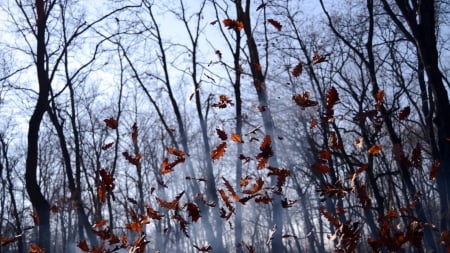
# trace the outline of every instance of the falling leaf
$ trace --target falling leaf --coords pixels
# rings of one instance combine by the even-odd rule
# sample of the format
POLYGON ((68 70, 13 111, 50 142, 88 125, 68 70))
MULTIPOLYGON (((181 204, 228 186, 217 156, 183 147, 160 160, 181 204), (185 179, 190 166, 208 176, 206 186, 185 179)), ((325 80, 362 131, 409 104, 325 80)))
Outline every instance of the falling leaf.
POLYGON ((440 167, 440 162, 436 160, 435 160, 432 165, 429 173, 429 179, 434 181, 437 176, 438 171, 440 167))
POLYGON ((327 150, 321 150, 319 153, 319 159, 325 161, 329 160, 331 157, 331 155, 329 151, 327 150))
POLYGON ((269 159, 273 154, 272 148, 271 145, 271 139, 270 135, 266 135, 260 147, 260 151, 261 151, 256 157, 257 161, 258 159, 258 164, 257 168, 259 169, 263 169, 266 165, 269 159))
POLYGON ((168 208, 166 209, 176 210, 178 209, 178 205, 179 201, 183 195, 184 193, 184 191, 183 191, 175 197, 175 199, 170 202, 163 200, 157 197, 156 198, 156 199, 161 207, 168 208))
POLYGON ((209 245, 200 247, 196 245, 193 245, 194 249, 195 248, 200 252, 208 252, 212 251, 212 247, 209 245))
POLYGON ((319 163, 316 163, 311 166, 314 171, 319 173, 326 174, 330 172, 331 171, 329 167, 326 163, 321 162, 317 162, 319 163))
POLYGON ((138 130, 137 123, 135 122, 132 127, 132 141, 135 142, 137 141, 138 134, 138 130))
POLYGON ((92 227, 93 228, 101 227, 105 225, 106 225, 107 222, 103 219, 101 219, 95 223, 92 227))
POLYGON ((227 143, 226 142, 222 142, 213 149, 211 153, 211 159, 213 160, 217 160, 221 158, 224 154, 227 147, 227 143))
POLYGON ((209 23, 212 25, 214 25, 218 22, 220 21, 218 20, 214 20, 209 23))
POLYGON ((117 129, 118 127, 118 121, 115 119, 111 117, 112 118, 104 119, 104 121, 107 127, 108 127, 112 129, 117 129))
POLYGON ((1 237, 0 235, 0 246, 5 246, 9 244, 18 240, 21 236, 9 237, 1 237))
POLYGON ((40 247, 37 245, 33 243, 32 242, 29 249, 29 253, 45 253, 45 249, 40 247))
POLYGON ((312 119, 310 123, 310 128, 312 129, 316 127, 318 123, 317 120, 313 119, 312 119))
POLYGON ((246 194, 254 194, 260 191, 262 188, 264 184, 264 182, 262 178, 263 177, 258 177, 258 179, 256 181, 253 185, 251 189, 244 190, 243 193, 246 194))
POLYGON ((241 138, 239 134, 235 133, 231 133, 230 138, 233 142, 242 143, 244 143, 241 138))
POLYGON ((411 160, 414 167, 419 168, 421 168, 422 164, 422 160, 423 160, 421 151, 422 149, 420 144, 418 142, 416 146, 414 149, 413 148, 411 160))
POLYGON ((318 102, 309 99, 311 93, 307 92, 302 93, 304 94, 294 95, 292 98, 295 103, 303 109, 307 108, 305 107, 310 107, 318 105, 318 102))
POLYGON ((198 207, 195 203, 188 203, 186 207, 188 212, 188 214, 191 218, 193 222, 194 222, 198 221, 200 217, 201 217, 199 208, 198 207))
POLYGON ((111 142, 109 143, 108 143, 102 146, 101 148, 102 150, 106 150, 112 147, 114 143, 115 142, 111 142))
POLYGON ((136 166, 138 166, 142 157, 139 153, 134 156, 135 157, 131 156, 128 152, 123 152, 122 154, 128 162, 136 166))
POLYGON ((377 101, 377 103, 382 103, 382 101, 384 98, 385 94, 383 90, 379 90, 376 94, 375 97, 377 101))
POLYGON ((40 223, 38 213, 36 211, 32 211, 31 213, 30 211, 30 216, 31 216, 35 225, 39 225, 40 223))
POLYGON ((219 60, 222 60, 222 54, 220 50, 216 50, 215 53, 219 58, 219 60))
POLYGON ((167 152, 170 154, 174 155, 178 157, 183 157, 185 156, 185 152, 182 151, 172 147, 167 147, 167 152))
POLYGON ((234 104, 231 99, 230 99, 225 95, 220 95, 219 98, 219 102, 212 105, 212 107, 216 107, 222 109, 226 108, 228 105, 233 106, 234 104))
POLYGON ((241 31, 243 29, 244 25, 242 21, 229 19, 225 19, 221 22, 223 22, 224 26, 228 28, 229 29, 233 29, 237 31, 241 31))
POLYGON ((398 119, 401 121, 405 120, 409 115, 410 113, 410 107, 408 106, 404 108, 403 108, 400 112, 398 116, 398 119))
POLYGON ((372 145, 368 150, 367 153, 371 155, 377 155, 381 153, 382 151, 382 145, 378 144, 376 144, 372 145))
POLYGON ((217 134, 222 141, 228 140, 226 139, 228 138, 226 133, 224 133, 226 132, 218 128, 216 128, 216 130, 217 134))
POLYGON ((277 21, 273 19, 268 19, 267 21, 279 31, 281 31, 282 27, 282 25, 277 21))
POLYGON ((88 246, 86 241, 84 240, 82 240, 78 242, 77 247, 81 249, 81 250, 85 252, 89 252, 90 251, 89 246, 88 246))
POLYGON ((331 87, 327 92, 326 98, 326 102, 325 104, 327 108, 328 109, 332 109, 335 104, 339 101, 339 95, 337 91, 334 87, 331 87))
POLYGON ((299 63, 293 68, 292 72, 291 72, 294 77, 299 77, 301 74, 303 70, 303 67, 301 63, 299 63))
POLYGON ((225 177, 222 177, 222 179, 224 182, 224 184, 227 189, 230 193, 231 194, 231 198, 236 201, 239 201, 240 198, 236 193, 232 186, 229 182, 225 177))
POLYGON ((289 208, 293 206, 298 200, 287 200, 287 198, 285 198, 285 199, 281 201, 282 207, 285 208, 289 208))
POLYGON ((314 51, 312 63, 313 65, 318 64, 324 62, 325 62, 327 61, 326 57, 329 56, 328 54, 324 55, 318 55, 320 54, 316 51, 314 51))

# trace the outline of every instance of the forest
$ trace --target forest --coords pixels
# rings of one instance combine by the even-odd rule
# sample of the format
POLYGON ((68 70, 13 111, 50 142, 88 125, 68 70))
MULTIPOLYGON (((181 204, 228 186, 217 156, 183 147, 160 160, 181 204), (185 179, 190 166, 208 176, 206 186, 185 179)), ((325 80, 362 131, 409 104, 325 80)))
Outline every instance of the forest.
POLYGON ((450 252, 450 62, 450 0, 143 0, 1 0, 0 10, 0 252, 38 253, 187 252, 279 253, 372 252, 450 252))

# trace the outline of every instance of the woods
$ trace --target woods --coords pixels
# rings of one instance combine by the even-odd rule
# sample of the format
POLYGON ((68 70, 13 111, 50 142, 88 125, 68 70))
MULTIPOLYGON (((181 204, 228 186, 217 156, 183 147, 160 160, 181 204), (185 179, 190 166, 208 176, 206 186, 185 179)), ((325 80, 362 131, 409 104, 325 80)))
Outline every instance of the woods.
POLYGON ((349 0, 335 1, 171 0, 167 1, 135 0, 120 1, 6 0, 0 3, 2 34, 0 41, 0 125, 0 252, 363 252, 450 252, 450 124, 448 44, 450 2, 438 0, 349 0))

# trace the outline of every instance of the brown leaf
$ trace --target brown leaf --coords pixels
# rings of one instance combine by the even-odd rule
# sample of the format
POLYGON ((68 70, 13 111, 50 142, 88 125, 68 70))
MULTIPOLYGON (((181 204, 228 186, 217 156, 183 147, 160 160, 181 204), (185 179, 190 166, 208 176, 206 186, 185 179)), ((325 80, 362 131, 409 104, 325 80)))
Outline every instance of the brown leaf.
POLYGON ((199 208, 198 207, 195 203, 188 203, 187 206, 188 215, 190 216, 193 222, 194 222, 198 221, 200 217, 201 217, 199 208))
POLYGON ((327 60, 326 58, 328 55, 329 54, 325 55, 318 55, 320 54, 316 51, 314 51, 313 60, 312 58, 312 63, 313 65, 318 64, 324 62, 328 61, 327 60))
POLYGON ((289 208, 293 206, 298 200, 287 200, 287 198, 285 198, 285 199, 281 201, 282 207, 285 208, 289 208))
POLYGON ((175 199, 170 202, 163 200, 157 197, 156 198, 156 199, 161 207, 168 208, 166 209, 176 210, 178 209, 178 205, 179 201, 183 195, 184 193, 184 191, 183 190, 180 194, 175 197, 175 199))
POLYGON ((101 148, 102 150, 106 150, 112 147, 114 143, 115 142, 111 142, 109 143, 108 143, 102 146, 101 148))
POLYGON ((224 133, 226 132, 218 128, 216 128, 216 130, 217 134, 222 141, 228 140, 226 139, 228 138, 226 133, 224 133))
POLYGON ((371 155, 377 155, 381 153, 382 151, 382 145, 378 144, 374 144, 368 149, 367 153, 371 155))
POLYGON ((233 106, 234 106, 234 102, 233 104, 231 99, 230 99, 225 95, 220 95, 219 98, 219 102, 212 105, 212 107, 216 107, 222 109, 227 107, 228 105, 233 106))
POLYGON ((267 21, 279 31, 281 31, 282 27, 282 25, 277 21, 273 19, 268 19, 267 21))
POLYGON ((316 172, 320 173, 325 174, 329 173, 331 171, 329 167, 326 163, 321 162, 317 162, 319 163, 316 163, 312 165, 312 169, 316 172))
POLYGON ((224 184, 227 189, 230 193, 231 194, 231 198, 236 201, 239 201, 240 198, 236 193, 234 189, 227 179, 226 178, 222 176, 222 180, 224 181, 224 184))
POLYGON ((263 177, 259 177, 256 181, 252 188, 253 189, 248 189, 243 191, 244 194, 254 194, 260 191, 262 188, 264 184, 264 182, 262 178, 263 177))
POLYGON ((237 31, 241 31, 243 29, 244 25, 242 21, 229 19, 225 19, 221 22, 223 22, 224 26, 228 28, 229 29, 233 29, 237 31))
POLYGON ((132 141, 135 142, 137 141, 138 134, 138 130, 137 123, 135 122, 132 127, 132 141))
POLYGON ((328 91, 326 97, 326 104, 325 102, 326 108, 331 110, 334 106, 339 100, 339 95, 337 91, 334 87, 331 87, 328 91))
POLYGON ((193 245, 194 249, 195 248, 200 252, 208 252, 212 251, 212 247, 209 245, 200 247, 196 245, 193 245))
POLYGON ((81 250, 85 252, 89 252, 90 250, 88 245, 86 241, 84 240, 82 240, 78 242, 77 247, 81 249, 81 250))
POLYGON ((36 211, 32 211, 30 214, 30 215, 32 218, 35 225, 39 225, 40 222, 39 219, 38 213, 36 211))
POLYGON ((220 61, 222 58, 222 54, 220 50, 216 50, 215 53, 219 58, 220 61))
POLYGON ((128 162, 136 166, 138 166, 142 157, 139 153, 134 156, 134 157, 129 154, 129 153, 125 151, 125 152, 122 153, 122 154, 128 162))
POLYGON ((0 235, 0 246, 5 246, 13 242, 17 241, 20 236, 10 237, 1 237, 0 235))
POLYGON ((292 72, 291 72, 294 77, 299 77, 301 74, 303 69, 302 64, 303 63, 298 63, 292 70, 292 72))
POLYGON ((435 160, 432 165, 429 173, 429 179, 434 181, 437 176, 438 171, 440 167, 440 162, 437 160, 435 160))
POLYGON ((312 119, 310 123, 310 128, 312 129, 316 127, 318 123, 317 120, 313 119, 312 119))
POLYGON ((325 161, 329 160, 331 157, 331 155, 329 151, 327 150, 321 150, 319 153, 319 159, 325 161))
POLYGON ((398 119, 401 121, 405 120, 409 115, 410 113, 410 107, 408 106, 404 108, 403 108, 400 112, 398 116, 398 119))
POLYGON ((185 152, 182 151, 172 147, 167 147, 167 152, 170 154, 174 155, 178 157, 183 157, 185 156, 185 152))
POLYGON ((211 159, 213 160, 217 160, 221 158, 224 154, 227 147, 227 143, 225 142, 223 142, 219 144, 215 147, 216 148, 212 150, 211 155, 211 159))
POLYGON ((104 121, 107 127, 108 127, 112 129, 117 129, 118 127, 118 121, 115 119, 111 117, 112 118, 104 119, 104 121))
POLYGON ((311 93, 307 92, 302 93, 304 94, 294 95, 292 98, 297 105, 304 109, 307 107, 310 107, 318 105, 318 103, 317 101, 313 101, 309 99, 311 93))

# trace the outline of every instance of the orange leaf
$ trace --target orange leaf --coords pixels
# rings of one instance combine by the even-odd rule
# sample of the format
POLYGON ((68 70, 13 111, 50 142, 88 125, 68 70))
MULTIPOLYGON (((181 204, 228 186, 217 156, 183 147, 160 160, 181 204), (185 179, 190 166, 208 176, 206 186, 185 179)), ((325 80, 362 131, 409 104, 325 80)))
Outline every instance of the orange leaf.
POLYGON ((313 119, 312 119, 310 123, 310 128, 312 129, 316 127, 318 123, 317 120, 313 119))
POLYGON ((246 194, 254 194, 261 190, 264 184, 264 182, 262 178, 263 177, 259 177, 256 181, 252 188, 253 189, 244 190, 243 193, 246 194))
POLYGON ((128 229, 135 232, 142 232, 142 227, 143 229, 141 222, 137 221, 136 222, 125 224, 126 229, 128 229))
POLYGON ((229 29, 233 29, 237 31, 241 31, 242 30, 244 26, 243 22, 236 20, 229 19, 225 19, 221 22, 223 22, 224 26, 228 28, 229 29))
POLYGON ((381 153, 382 151, 382 145, 378 144, 376 144, 372 145, 368 150, 367 153, 371 155, 377 155, 381 153))
POLYGON ((118 125, 118 121, 115 119, 111 117, 112 118, 104 119, 104 121, 107 127, 111 128, 112 129, 117 129, 118 125))
POLYGON ((95 223, 92 227, 94 228, 99 227, 106 225, 107 222, 103 219, 101 219, 95 223))
POLYGON ((175 197, 175 199, 170 202, 168 202, 157 197, 156 198, 156 199, 162 208, 163 207, 169 209, 176 210, 178 209, 178 205, 179 201, 183 195, 184 193, 184 191, 183 190, 180 194, 175 197))
POLYGON ((232 198, 234 199, 232 200, 239 201, 240 199, 240 197, 238 196, 233 188, 229 182, 225 177, 222 177, 222 179, 224 182, 224 184, 227 189, 230 193, 232 198))
POLYGON ((378 91, 376 95, 375 95, 377 102, 381 103, 385 95, 384 91, 383 90, 379 90, 381 91, 378 91))
POLYGON ((185 155, 186 154, 182 151, 172 147, 167 147, 167 149, 168 153, 179 157, 184 157, 185 155))
POLYGON ((235 142, 242 143, 243 143, 243 142, 239 134, 235 133, 231 133, 230 139, 235 142))
POLYGON ((30 253, 45 253, 45 249, 40 247, 37 245, 33 243, 30 245, 29 252, 30 253))
POLYGON ((291 72, 294 77, 299 77, 301 75, 303 68, 301 63, 299 63, 293 68, 292 72, 291 72))
POLYGON ((282 25, 277 21, 273 19, 268 19, 267 21, 279 31, 281 31, 282 27, 282 25))
POLYGON ((85 252, 89 252, 90 250, 88 246, 86 241, 84 240, 82 240, 78 242, 77 247, 81 249, 81 250, 85 252))
POLYGON ((227 147, 227 143, 226 142, 222 142, 216 146, 214 150, 212 150, 211 155, 211 159, 213 160, 217 160, 221 158, 224 154, 227 147))
POLYGON ((0 246, 4 246, 16 241, 16 239, 17 241, 19 237, 15 236, 17 237, 1 237, 0 235, 0 246))

